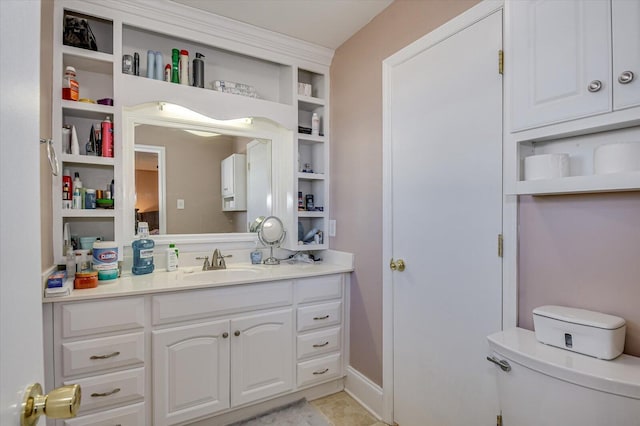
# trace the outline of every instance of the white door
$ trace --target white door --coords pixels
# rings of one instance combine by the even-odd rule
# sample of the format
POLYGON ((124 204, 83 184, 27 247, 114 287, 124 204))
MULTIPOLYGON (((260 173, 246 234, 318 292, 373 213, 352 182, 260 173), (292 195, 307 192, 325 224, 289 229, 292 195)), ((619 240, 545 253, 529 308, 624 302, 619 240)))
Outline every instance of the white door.
POLYGON ((591 0, 587 1, 565 0, 538 0, 534 1, 513 1, 508 3, 511 32, 511 46, 505 54, 511 55, 512 72, 512 128, 516 130, 611 111, 611 92, 613 85, 611 78, 611 13, 610 0, 591 0), (600 88, 595 87, 589 90, 590 83, 600 82, 600 88))
POLYGON ((618 0, 612 0, 613 60, 613 89, 614 109, 620 109, 640 105, 640 1, 618 0))
POLYGON ((271 176, 271 141, 267 140, 259 140, 255 139, 248 143, 246 148, 247 176, 247 219, 249 226, 257 218, 261 216, 265 217, 270 216, 272 211, 271 176))
POLYGON ((485 336, 501 328, 501 260, 496 249, 502 223, 502 79, 498 71, 498 58, 502 37, 502 12, 498 11, 474 24, 440 38, 436 44, 412 45, 386 60, 387 113, 385 119, 385 161, 390 167, 389 221, 390 227, 390 255, 405 262, 407 270, 388 273, 393 290, 393 420, 404 426, 454 426, 495 424, 497 401, 494 376, 485 358, 488 350, 485 336))
POLYGON ((45 385, 43 356, 42 307, 40 215, 39 109, 40 1, 2 0, 0 4, 0 55, 3 59, 3 74, 0 80, 0 185, 2 193, 0 204, 0 425, 19 425, 19 412, 25 388, 35 382, 45 385))
POLYGON ((231 350, 231 398, 232 406, 236 406, 281 393, 292 389, 294 364, 293 355, 293 322, 291 309, 274 312, 247 316, 231 320, 232 343, 231 350))
POLYGON ((153 378, 154 388, 153 397, 154 415, 153 424, 159 426, 176 424, 199 417, 209 415, 229 407, 230 402, 229 391, 229 320, 220 320, 152 331, 153 357, 153 378))

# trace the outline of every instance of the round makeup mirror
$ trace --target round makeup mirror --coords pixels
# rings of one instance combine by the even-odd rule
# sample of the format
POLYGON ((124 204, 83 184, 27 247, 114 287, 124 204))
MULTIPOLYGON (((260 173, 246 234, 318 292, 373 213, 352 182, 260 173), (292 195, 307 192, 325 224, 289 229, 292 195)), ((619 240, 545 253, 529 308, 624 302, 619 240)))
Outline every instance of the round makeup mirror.
POLYGON ((267 265, 277 265, 281 262, 273 256, 273 248, 281 245, 285 238, 286 233, 282 221, 277 217, 273 216, 269 216, 260 223, 258 230, 258 238, 263 245, 270 247, 270 256, 262 262, 267 265))

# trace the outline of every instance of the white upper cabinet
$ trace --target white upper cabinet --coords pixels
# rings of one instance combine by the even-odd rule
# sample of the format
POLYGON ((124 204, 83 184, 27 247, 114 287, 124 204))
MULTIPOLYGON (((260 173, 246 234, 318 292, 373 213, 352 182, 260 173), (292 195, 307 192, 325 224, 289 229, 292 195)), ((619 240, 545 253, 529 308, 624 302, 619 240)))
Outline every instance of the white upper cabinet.
MULTIPOLYGON (((611 31, 611 4, 609 0, 576 1, 572 0, 539 0, 535 1, 514 1, 510 3, 511 48, 507 53, 511 58, 512 69, 505 72, 511 72, 511 90, 512 132, 547 124, 608 112, 612 107, 612 81, 611 58, 612 54, 611 31)), ((626 29, 618 28, 626 34, 626 29)))
POLYGON ((612 5, 613 33, 613 91, 614 109, 620 109, 640 105, 640 0, 613 0, 612 5))

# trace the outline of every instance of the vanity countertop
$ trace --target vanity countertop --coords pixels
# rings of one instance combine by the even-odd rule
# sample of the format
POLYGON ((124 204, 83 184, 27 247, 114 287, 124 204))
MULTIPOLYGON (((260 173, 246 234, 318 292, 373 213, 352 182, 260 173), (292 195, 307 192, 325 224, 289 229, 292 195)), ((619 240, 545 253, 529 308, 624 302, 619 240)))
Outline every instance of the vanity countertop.
POLYGON ((139 295, 175 291, 206 288, 293 279, 349 272, 354 271, 353 263, 330 263, 320 262, 313 264, 305 263, 270 265, 234 264, 223 270, 202 271, 197 267, 191 267, 181 268, 177 271, 169 272, 162 270, 147 275, 124 275, 119 279, 100 284, 95 288, 76 290, 71 291, 70 295, 54 297, 43 297, 43 303, 65 302, 72 301, 96 299, 111 297, 139 295))

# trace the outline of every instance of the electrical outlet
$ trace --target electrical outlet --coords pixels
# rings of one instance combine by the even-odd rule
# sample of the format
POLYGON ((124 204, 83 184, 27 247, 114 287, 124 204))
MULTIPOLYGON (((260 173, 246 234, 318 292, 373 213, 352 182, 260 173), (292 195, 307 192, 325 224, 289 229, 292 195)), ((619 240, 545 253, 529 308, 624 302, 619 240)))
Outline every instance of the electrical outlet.
POLYGON ((184 199, 177 199, 177 209, 184 209, 185 207, 184 199))
POLYGON ((331 237, 335 237, 336 235, 336 220, 329 220, 329 236, 331 237))

